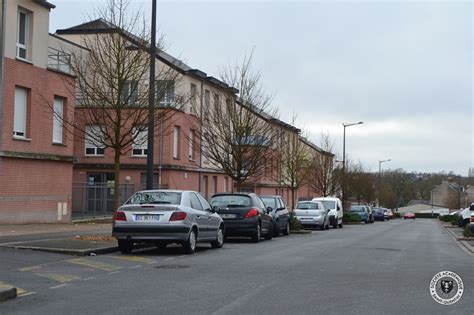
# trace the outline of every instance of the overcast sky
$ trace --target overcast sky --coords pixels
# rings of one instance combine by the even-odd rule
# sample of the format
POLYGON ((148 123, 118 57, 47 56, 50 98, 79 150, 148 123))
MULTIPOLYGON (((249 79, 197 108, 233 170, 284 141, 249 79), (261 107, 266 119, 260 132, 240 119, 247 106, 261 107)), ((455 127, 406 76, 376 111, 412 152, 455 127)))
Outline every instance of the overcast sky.
MULTIPOLYGON (((280 119, 289 122, 294 111, 298 116, 298 126, 307 131, 310 139, 319 145, 321 132, 328 131, 334 142, 334 153, 342 155, 343 123, 363 121, 365 124, 346 128, 346 157, 353 161, 360 161, 367 169, 378 171, 379 160, 392 159, 384 168, 427 172, 452 171, 466 176, 469 167, 474 166, 473 55, 473 5, 471 1, 302 1, 166 1, 158 1, 158 23, 160 32, 166 36, 167 52, 210 75, 217 76, 220 68, 238 59, 254 47, 254 67, 262 73, 265 90, 274 96, 274 106, 279 107, 280 119)), ((57 7, 51 13, 50 32, 84 22, 101 0, 80 1, 68 0, 51 0, 57 7)), ((132 0, 133 5, 149 12, 152 1, 132 0)))

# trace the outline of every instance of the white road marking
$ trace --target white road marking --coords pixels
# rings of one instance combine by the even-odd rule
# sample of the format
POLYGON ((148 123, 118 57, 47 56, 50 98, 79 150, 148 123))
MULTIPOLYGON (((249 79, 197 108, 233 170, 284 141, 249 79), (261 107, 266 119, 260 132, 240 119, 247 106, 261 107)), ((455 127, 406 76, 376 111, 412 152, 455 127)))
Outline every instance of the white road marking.
POLYGON ((109 272, 108 275, 112 275, 120 272, 118 271, 112 271, 114 272, 109 272))
POLYGON ((86 281, 95 279, 95 277, 90 277, 82 279, 82 281, 86 281))
POLYGON ((164 259, 164 261, 167 261, 172 260, 176 257, 172 257, 164 259))
POLYGON ((51 289, 55 289, 67 286, 69 284, 65 283, 63 284, 62 284, 55 286, 49 288, 51 289))
POLYGON ((18 297, 23 297, 31 295, 38 294, 35 292, 29 292, 25 293, 18 295, 18 297))
POLYGON ((132 269, 136 269, 142 267, 142 265, 136 265, 128 268, 132 269))

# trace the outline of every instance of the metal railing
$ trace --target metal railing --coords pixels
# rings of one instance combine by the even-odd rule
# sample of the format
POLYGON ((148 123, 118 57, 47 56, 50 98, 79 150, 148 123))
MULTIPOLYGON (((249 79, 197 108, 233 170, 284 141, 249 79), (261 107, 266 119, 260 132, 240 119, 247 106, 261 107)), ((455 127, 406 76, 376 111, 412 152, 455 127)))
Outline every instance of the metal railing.
POLYGON ((70 74, 71 72, 71 68, 70 64, 71 60, 71 55, 69 54, 54 48, 50 47, 48 49, 48 60, 47 67, 51 69, 57 70, 62 72, 70 74))

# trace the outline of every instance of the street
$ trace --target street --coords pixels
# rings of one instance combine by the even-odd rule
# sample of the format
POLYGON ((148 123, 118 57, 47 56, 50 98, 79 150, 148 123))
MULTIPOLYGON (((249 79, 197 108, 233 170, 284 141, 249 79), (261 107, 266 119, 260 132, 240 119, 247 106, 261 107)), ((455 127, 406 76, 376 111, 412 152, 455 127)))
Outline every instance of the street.
POLYGON ((472 314, 474 293, 473 256, 460 249, 437 220, 419 219, 415 221, 395 220, 365 225, 345 225, 343 229, 320 231, 307 235, 291 235, 256 244, 244 239, 229 240, 222 249, 214 250, 207 244, 202 244, 194 255, 183 255, 180 247, 171 247, 160 251, 153 249, 136 251, 131 255, 111 254, 87 257, 78 257, 23 250, 0 248, 0 283, 13 285, 21 289, 18 298, 0 304, 0 314, 135 314, 139 313, 172 314, 312 314, 316 313, 333 314, 472 314), (464 295, 458 303, 448 306, 437 304, 429 295, 429 284, 432 277, 442 270, 454 271, 463 279, 465 288, 464 295))

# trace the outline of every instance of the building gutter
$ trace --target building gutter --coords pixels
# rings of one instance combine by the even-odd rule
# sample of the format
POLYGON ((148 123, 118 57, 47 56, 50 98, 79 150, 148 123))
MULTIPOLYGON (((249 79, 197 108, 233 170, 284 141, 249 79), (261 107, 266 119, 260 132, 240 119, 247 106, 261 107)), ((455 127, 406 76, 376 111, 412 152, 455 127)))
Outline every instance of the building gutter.
POLYGON ((4 75, 4 60, 5 48, 4 50, 5 42, 4 36, 5 32, 5 13, 6 5, 5 0, 1 0, 1 4, 2 10, 0 28, 1 26, 0 35, 0 151, 2 147, 3 122, 3 105, 4 75))
POLYGON ((199 136, 200 140, 199 145, 199 177, 198 190, 201 194, 202 190, 202 168, 203 162, 202 164, 203 154, 203 148, 202 144, 203 138, 202 134, 203 130, 202 124, 203 126, 203 101, 204 85, 204 81, 205 80, 201 79, 200 109, 200 127, 199 136))

